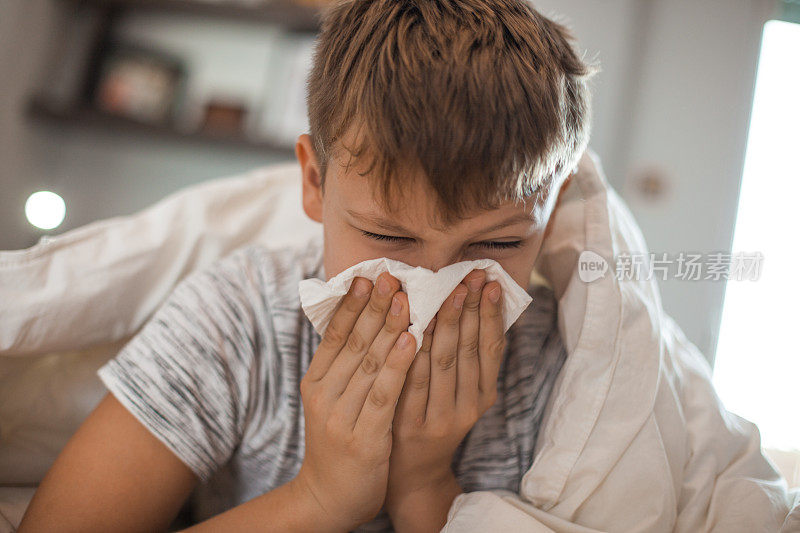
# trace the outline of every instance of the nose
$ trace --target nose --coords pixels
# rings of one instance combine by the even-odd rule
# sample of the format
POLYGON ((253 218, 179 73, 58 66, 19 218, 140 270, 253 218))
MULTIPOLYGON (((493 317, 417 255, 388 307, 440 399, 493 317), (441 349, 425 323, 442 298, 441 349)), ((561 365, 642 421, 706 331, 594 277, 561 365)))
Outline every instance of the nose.
POLYGON ((435 273, 440 269, 463 260, 460 253, 448 253, 445 251, 440 251, 440 253, 432 253, 417 263, 417 265, 428 269, 435 273))

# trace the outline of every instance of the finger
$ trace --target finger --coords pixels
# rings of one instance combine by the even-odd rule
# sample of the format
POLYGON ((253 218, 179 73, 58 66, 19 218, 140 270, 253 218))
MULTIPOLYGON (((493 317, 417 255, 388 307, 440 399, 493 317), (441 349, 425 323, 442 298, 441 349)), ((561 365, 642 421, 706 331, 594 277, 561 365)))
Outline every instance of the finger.
POLYGON ((401 333, 409 327, 409 310, 407 296, 404 292, 397 292, 393 297, 392 303, 384 325, 353 375, 335 407, 335 412, 350 428, 354 427, 359 414, 363 406, 369 391, 391 350, 401 333))
POLYGON ((422 344, 413 361, 405 380, 395 416, 398 424, 415 424, 419 427, 425 422, 430 380, 430 354, 435 323, 435 317, 427 327, 423 334, 422 344))
POLYGON ((479 346, 480 377, 479 382, 479 395, 483 398, 491 397, 495 394, 498 374, 505 348, 505 339, 502 312, 502 290, 499 282, 493 281, 485 285, 482 295, 480 311, 479 346), (497 291, 498 301, 494 303, 489 296, 493 291, 497 291))
POLYGON ((355 371, 361 363, 379 332, 385 323, 386 317, 394 294, 400 287, 399 281, 387 272, 383 272, 377 278, 368 302, 362 311, 339 354, 334 360, 323 379, 326 388, 334 397, 338 397, 343 393, 355 371))
POLYGON ((368 301, 372 285, 371 281, 365 278, 355 277, 348 291, 340 301, 327 328, 322 336, 320 343, 309 365, 306 376, 313 381, 319 381, 328 371, 332 363, 343 347, 358 318, 368 301))
POLYGON ((431 374, 428 405, 426 413, 426 422, 435 422, 453 416, 455 411, 455 395, 459 330, 459 320, 467 290, 466 286, 460 283, 445 301, 437 314, 437 320, 433 337, 431 353, 431 374))
POLYGON ((387 357, 386 361, 372 385, 369 391, 354 428, 354 433, 360 433, 369 438, 381 438, 391 432, 391 427, 397 403, 404 384, 407 372, 414 358, 415 347, 414 338, 409 332, 403 332, 400 336, 387 357))
POLYGON ((480 374, 479 359, 479 331, 481 290, 485 280, 485 270, 474 270, 464 280, 469 290, 461 312, 457 364, 456 409, 468 408, 477 405, 478 395, 478 382, 480 374))

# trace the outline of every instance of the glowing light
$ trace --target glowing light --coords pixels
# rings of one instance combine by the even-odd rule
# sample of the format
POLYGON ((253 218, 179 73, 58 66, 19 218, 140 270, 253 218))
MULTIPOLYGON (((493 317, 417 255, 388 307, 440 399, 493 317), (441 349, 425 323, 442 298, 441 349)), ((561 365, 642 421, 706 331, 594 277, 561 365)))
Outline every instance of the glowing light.
POLYGON ((760 251, 764 254, 762 276, 757 282, 731 281, 727 283, 713 381, 726 407, 731 411, 757 424, 765 447, 788 450, 800 449, 800 426, 797 422, 797 406, 800 401, 800 354, 797 344, 797 303, 800 298, 796 271, 800 256, 794 221, 800 189, 800 175, 797 168, 797 151, 800 144, 800 108, 797 104, 800 70, 789 67, 800 54, 800 25, 781 21, 770 21, 765 27, 733 245, 733 251, 760 251))
POLYGON ((30 195, 25 204, 25 213, 28 221, 37 228, 47 230, 56 228, 63 222, 66 212, 66 208, 64 200, 58 195, 49 191, 39 191, 30 195))

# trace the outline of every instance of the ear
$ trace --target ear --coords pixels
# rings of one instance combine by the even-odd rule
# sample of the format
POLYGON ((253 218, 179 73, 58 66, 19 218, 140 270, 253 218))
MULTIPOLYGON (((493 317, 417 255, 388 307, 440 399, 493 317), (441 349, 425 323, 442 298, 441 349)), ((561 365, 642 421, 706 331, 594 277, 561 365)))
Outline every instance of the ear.
POLYGON ((321 184, 322 180, 318 162, 311 138, 308 134, 301 134, 298 138, 295 148, 295 153, 301 167, 302 183, 302 200, 303 208, 308 217, 317 222, 322 223, 323 194, 321 184))

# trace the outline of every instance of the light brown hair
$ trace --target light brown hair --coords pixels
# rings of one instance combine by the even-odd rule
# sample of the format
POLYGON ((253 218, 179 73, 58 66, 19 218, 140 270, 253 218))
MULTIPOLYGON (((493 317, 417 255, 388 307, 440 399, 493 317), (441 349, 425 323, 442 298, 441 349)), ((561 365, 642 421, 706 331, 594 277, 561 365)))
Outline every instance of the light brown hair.
POLYGON ((368 154, 368 169, 359 174, 375 176, 371 181, 387 209, 393 210, 393 199, 403 191, 404 171, 421 170, 438 199, 440 220, 447 226, 470 209, 494 209, 502 200, 520 200, 536 193, 539 186, 573 169, 589 141, 590 93, 587 82, 598 69, 579 58, 571 43, 572 37, 566 27, 541 15, 524 0, 335 0, 324 12, 307 83, 307 104, 311 137, 324 181, 331 158, 343 148, 355 159, 368 154), (349 131, 358 132, 355 146, 334 146, 349 131))

